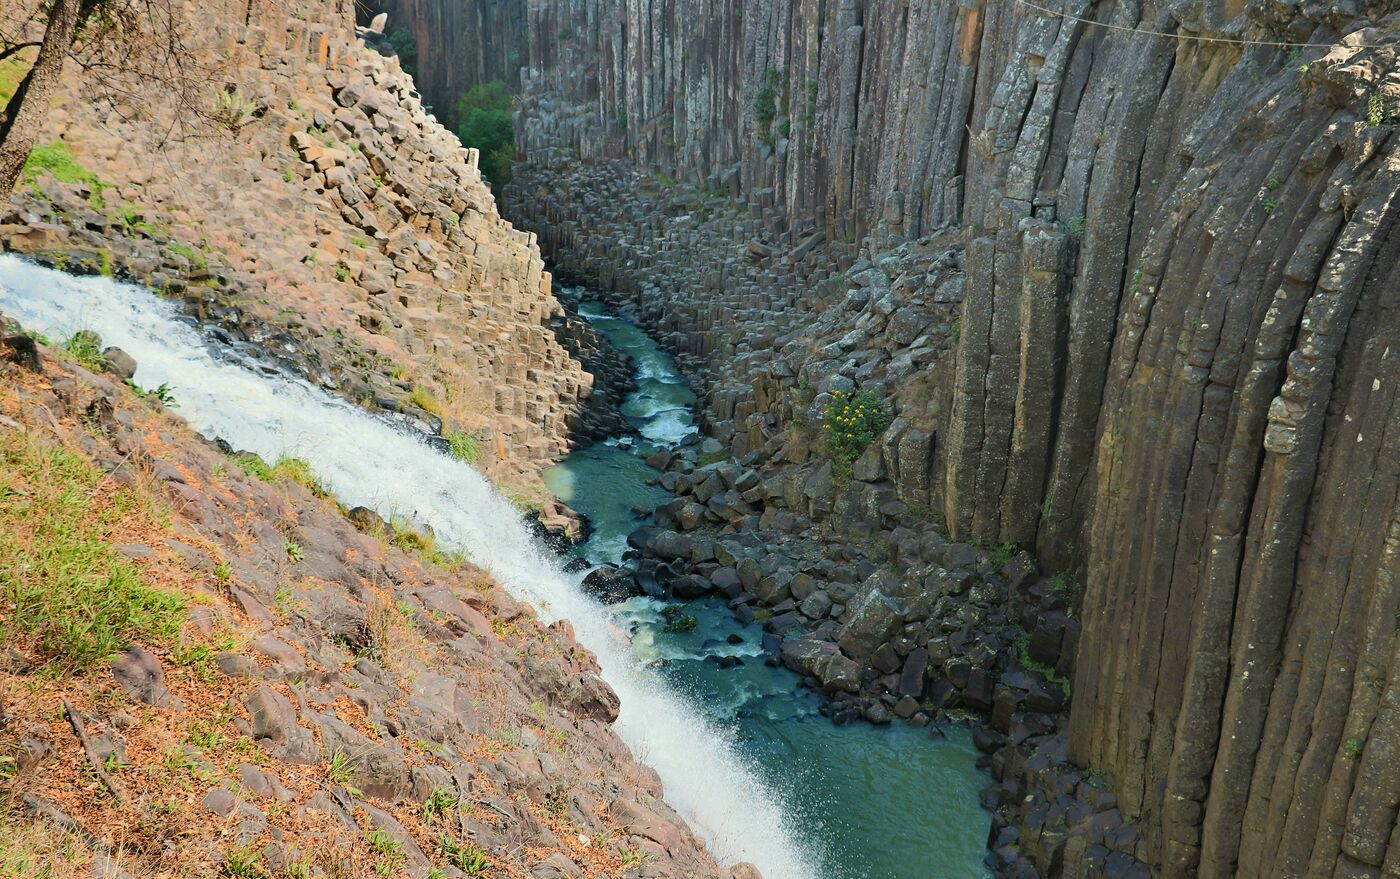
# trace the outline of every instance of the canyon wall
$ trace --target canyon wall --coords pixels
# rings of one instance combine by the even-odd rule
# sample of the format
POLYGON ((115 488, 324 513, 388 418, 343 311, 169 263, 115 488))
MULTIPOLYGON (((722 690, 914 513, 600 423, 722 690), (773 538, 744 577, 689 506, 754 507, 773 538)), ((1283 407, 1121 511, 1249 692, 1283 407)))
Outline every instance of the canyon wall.
POLYGON ((187 27, 179 59, 196 85, 172 89, 168 72, 138 53, 107 83, 72 69, 41 138, 49 154, 70 158, 77 172, 33 173, 0 210, 0 246, 72 268, 120 274, 161 289, 242 340, 358 403, 401 416, 429 434, 455 438, 458 449, 499 482, 533 488, 539 470, 563 456, 575 443, 613 429, 619 417, 594 389, 599 347, 586 323, 569 315, 556 299, 534 236, 505 222, 478 170, 476 152, 463 147, 425 108, 398 62, 365 47, 357 38, 352 5, 344 0, 307 0, 293 4, 228 1, 203 7, 198 27, 187 27))
MULTIPOLYGON (((1395 274, 1400 92, 1393 3, 1196 0, 1148 3, 802 0, 540 0, 518 6, 529 27, 517 140, 527 163, 620 161, 733 196, 773 236, 820 232, 845 259, 950 228, 958 233, 965 278, 945 401, 924 413, 932 498, 956 539, 1033 544, 1044 561, 1083 576, 1083 627, 1071 715, 1070 757, 1113 778, 1124 812, 1140 820, 1150 861, 1163 876, 1383 876, 1398 870, 1400 654, 1396 653, 1397 482, 1394 401, 1395 274)), ((658 294, 680 303, 724 295, 722 282, 658 294)), ((715 315, 716 332, 736 338, 741 317, 715 315)), ((556 202, 584 204, 587 196, 555 191, 556 202)))
POLYGON ((414 67, 416 86, 442 119, 446 119, 458 96, 476 84, 503 80, 513 88, 519 84, 519 71, 526 58, 526 19, 519 3, 488 0, 462 0, 452 3, 428 2, 424 0, 371 0, 356 4, 357 17, 367 26, 378 13, 388 13, 389 33, 407 28, 418 56, 435 61, 414 67), (436 63, 439 58, 452 58, 451 64, 436 63))

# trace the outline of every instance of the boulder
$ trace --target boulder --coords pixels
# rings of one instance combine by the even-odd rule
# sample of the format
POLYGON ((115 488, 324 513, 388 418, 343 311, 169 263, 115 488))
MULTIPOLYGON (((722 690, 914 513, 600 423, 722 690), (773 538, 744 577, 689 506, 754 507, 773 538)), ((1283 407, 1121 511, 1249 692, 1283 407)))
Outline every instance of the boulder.
POLYGON ((127 694, 146 704, 161 708, 181 709, 183 705, 180 700, 172 695, 164 683, 162 666, 158 658, 141 647, 133 645, 120 653, 112 662, 112 672, 115 679, 127 694))
POLYGON ((132 380, 137 368, 137 363, 130 355, 120 348, 114 346, 104 349, 102 355, 107 364, 109 372, 124 381, 132 380))
POLYGON ((609 566, 603 566, 592 571, 583 580, 581 585, 584 591, 605 604, 614 604, 642 594, 642 590, 633 572, 625 568, 609 566))
POLYGON ((863 660, 868 658, 897 631, 902 621, 903 608, 879 589, 873 589, 857 599, 848 609, 851 614, 850 620, 844 627, 838 641, 843 651, 854 658, 863 660))
POLYGON ((646 548, 649 553, 659 558, 668 559, 690 559, 693 547, 693 540, 690 536, 672 531, 663 530, 657 532, 651 536, 647 543, 646 548))

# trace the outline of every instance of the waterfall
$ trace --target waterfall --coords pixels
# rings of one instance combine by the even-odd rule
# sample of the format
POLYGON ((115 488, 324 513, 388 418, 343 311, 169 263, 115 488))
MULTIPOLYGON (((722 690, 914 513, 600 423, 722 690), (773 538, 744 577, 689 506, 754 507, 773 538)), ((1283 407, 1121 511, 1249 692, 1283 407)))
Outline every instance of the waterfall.
POLYGON ((708 722, 696 707, 643 666, 611 625, 609 613, 580 590, 577 577, 567 575, 525 530, 515 509, 469 466, 455 462, 380 418, 304 382, 215 347, 175 307, 144 288, 99 277, 76 278, 0 254, 0 310, 58 341, 83 328, 131 354, 140 366, 134 381, 147 388, 167 384, 183 416, 195 430, 272 460, 284 453, 304 458, 343 503, 409 517, 432 526, 442 544, 464 551, 517 597, 534 605, 545 620, 569 619, 580 642, 597 655, 604 676, 622 700, 616 730, 638 759, 655 768, 665 785, 667 802, 691 823, 722 862, 754 862, 768 879, 805 879, 816 876, 815 858, 797 844, 780 794, 765 785, 738 754, 730 732, 708 722))

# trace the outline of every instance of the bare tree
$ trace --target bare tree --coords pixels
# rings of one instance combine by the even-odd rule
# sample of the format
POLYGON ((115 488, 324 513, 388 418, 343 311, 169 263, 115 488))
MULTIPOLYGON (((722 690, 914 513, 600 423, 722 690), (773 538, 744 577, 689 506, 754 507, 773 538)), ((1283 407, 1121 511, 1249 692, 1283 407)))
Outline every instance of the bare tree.
POLYGON ((92 13, 97 0, 54 0, 48 11, 48 23, 35 61, 10 100, 4 120, 0 124, 0 192, 8 193, 16 183, 41 131, 45 110, 59 86, 65 62, 78 35, 78 23, 92 13))
POLYGON ((8 193, 19 181, 24 165, 40 134, 45 115, 61 83, 66 61, 79 73, 93 100, 104 101, 123 119, 140 110, 142 104, 156 94, 173 101, 176 111, 170 115, 170 133, 187 134, 191 123, 198 121, 222 122, 207 95, 214 73, 202 65, 187 44, 180 0, 50 0, 47 8, 38 5, 21 25, 20 36, 0 35, 0 61, 36 46, 39 52, 0 120, 0 193, 8 193), (41 41, 25 38, 43 28, 41 41))

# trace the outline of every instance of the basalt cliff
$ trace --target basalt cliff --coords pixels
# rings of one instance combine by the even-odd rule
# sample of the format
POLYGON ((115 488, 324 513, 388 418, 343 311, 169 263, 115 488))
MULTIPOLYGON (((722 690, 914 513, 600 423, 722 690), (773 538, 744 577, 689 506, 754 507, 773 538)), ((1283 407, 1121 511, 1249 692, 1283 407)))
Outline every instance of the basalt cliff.
MULTIPOLYGON (((500 77, 517 90, 515 179, 505 191, 505 213, 532 230, 561 271, 596 283, 653 329, 705 385, 707 428, 754 475, 685 479, 705 488, 691 519, 721 527, 746 517, 864 520, 911 541, 940 528, 958 545, 1023 547, 1075 586, 1064 596, 1033 582, 1016 601, 1050 665, 1073 677, 1062 762, 1108 784, 1114 809, 1137 829, 1126 837, 1093 822, 1110 810, 1033 768, 1038 756, 1002 757, 1005 870, 1077 877, 1145 868, 1160 876, 1385 876, 1400 870, 1397 623, 1397 468, 1394 407, 1400 148, 1400 20, 1389 2, 986 0, 540 0, 493 3, 423 0, 382 4, 416 39, 420 77, 433 104, 447 106, 455 87, 500 77), (870 388, 892 403, 894 422, 841 479, 814 440, 833 393, 870 388)), ((835 655, 867 667, 857 687, 829 672, 822 680, 840 689, 913 690, 914 712, 944 678, 966 693, 968 672, 1006 667, 933 647, 927 610, 851 635, 871 597, 908 587, 896 582, 809 604, 785 581, 767 603, 815 641, 807 668, 830 670, 835 655), (872 674, 867 658, 894 644, 872 674)), ((1028 687, 1001 680, 1010 700, 998 725, 1018 745, 1018 724, 1028 687)), ((938 548, 920 559, 948 569, 977 559, 938 548)), ((1016 573, 983 564, 989 582, 1017 592, 1016 573)))

